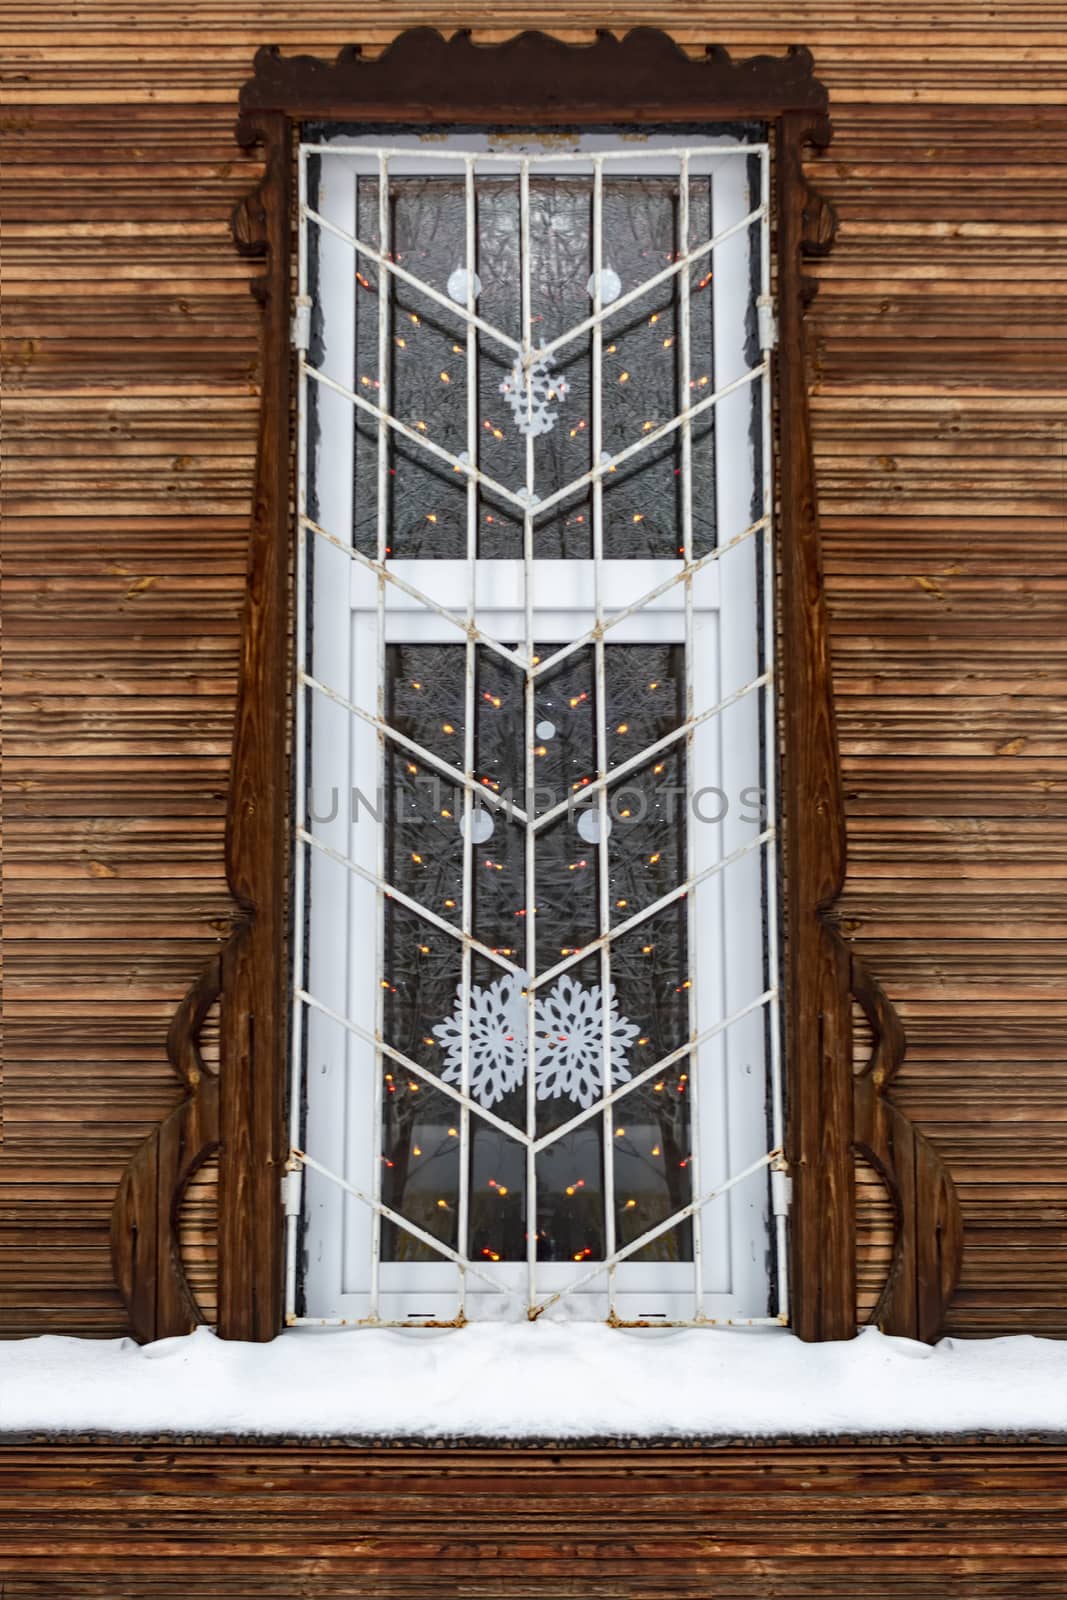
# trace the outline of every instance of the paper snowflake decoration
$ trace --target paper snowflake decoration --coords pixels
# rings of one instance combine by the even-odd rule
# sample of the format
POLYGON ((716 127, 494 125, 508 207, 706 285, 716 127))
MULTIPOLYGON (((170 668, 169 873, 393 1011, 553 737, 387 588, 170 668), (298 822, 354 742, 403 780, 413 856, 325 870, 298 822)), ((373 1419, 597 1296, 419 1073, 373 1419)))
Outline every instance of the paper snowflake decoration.
MULTIPOLYGON (((473 986, 469 993, 469 1089, 472 1096, 482 1106, 490 1108, 523 1081, 526 1059, 526 1000, 521 979, 509 974, 485 988, 473 986)), ((447 1062, 440 1075, 443 1081, 457 1085, 462 1083, 463 1004, 461 989, 457 993, 452 1017, 433 1027, 433 1033, 446 1052, 447 1062)))
MULTIPOLYGON (((604 1008, 600 986, 587 989, 564 973, 548 995, 538 998, 536 1008, 537 1060, 537 1098, 564 1097, 575 1102, 584 1110, 601 1097, 604 1080, 604 1008)), ((613 984, 608 989, 608 1040, 611 1087, 628 1080, 632 1076, 626 1064, 629 1048, 639 1031, 638 1026, 620 1015, 613 984)))
MULTIPOLYGON (((602 990, 598 985, 588 989, 564 973, 548 994, 536 996, 534 1008, 537 1099, 568 1098, 586 1110, 602 1095, 604 1066, 602 990)), ((469 1085, 472 1098, 487 1109, 524 1082, 527 1058, 527 1004, 524 975, 506 975, 485 988, 471 987, 469 1003, 469 1085)), ((609 1061, 612 1087, 629 1080, 628 1051, 640 1029, 619 1013, 614 986, 608 988, 609 1061)), ((458 1086, 462 1081, 463 991, 457 992, 452 1016, 431 1030, 446 1052, 441 1080, 458 1086)))
POLYGON ((524 372, 521 358, 517 358, 511 372, 499 385, 500 393, 506 397, 519 432, 528 437, 535 437, 550 432, 556 422, 556 412, 549 409, 551 402, 564 399, 569 392, 569 384, 565 378, 556 376, 552 370, 553 362, 550 356, 536 361, 530 366, 528 380, 524 372))

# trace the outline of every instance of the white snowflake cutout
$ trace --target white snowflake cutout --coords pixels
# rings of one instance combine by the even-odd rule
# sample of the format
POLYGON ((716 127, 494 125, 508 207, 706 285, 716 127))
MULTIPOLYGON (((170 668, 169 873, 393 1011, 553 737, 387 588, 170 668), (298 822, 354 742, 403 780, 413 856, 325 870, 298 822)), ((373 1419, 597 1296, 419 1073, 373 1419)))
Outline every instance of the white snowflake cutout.
MULTIPOLYGON (((524 978, 506 974, 486 988, 471 987, 469 1004, 469 1087, 472 1098, 488 1109, 522 1082, 525 1070, 527 1029, 524 978)), ((446 1063, 441 1073, 442 1080, 456 1086, 462 1083, 462 1037, 463 1003, 461 990, 456 994, 453 1015, 431 1029, 446 1052, 446 1063)))
POLYGON ((550 402, 564 399, 569 392, 567 378, 555 376, 552 370, 553 362, 550 356, 535 361, 529 369, 529 393, 521 358, 517 358, 511 372, 499 385, 499 390, 507 399, 519 432, 529 438, 550 432, 556 422, 556 413, 549 409, 550 402))
MULTIPOLYGON (((602 1000, 600 986, 586 989, 568 974, 563 974, 549 993, 535 999, 535 1032, 537 1040, 536 1089, 537 1099, 568 1098, 586 1110, 601 1096, 603 1083, 602 1000)), ((524 1082, 527 1052, 527 1016, 525 974, 505 975, 487 987, 472 986, 469 1003, 469 1083, 471 1098, 488 1109, 524 1082)), ((609 987, 609 1051, 613 1087, 631 1079, 626 1056, 640 1028, 619 1013, 614 986, 609 987)), ((457 989, 452 1016, 431 1030, 447 1054, 441 1080, 458 1086, 462 1080, 462 991, 457 989)))
MULTIPOLYGON (((537 1098, 563 1097, 574 1101, 584 1110, 601 1096, 603 1085, 603 1039, 602 992, 599 986, 587 990, 565 973, 547 996, 539 997, 536 1004, 537 1066, 537 1098)), ((631 1078, 626 1062, 629 1047, 639 1032, 638 1026, 620 1015, 613 984, 609 988, 609 1044, 612 1087, 631 1078)))

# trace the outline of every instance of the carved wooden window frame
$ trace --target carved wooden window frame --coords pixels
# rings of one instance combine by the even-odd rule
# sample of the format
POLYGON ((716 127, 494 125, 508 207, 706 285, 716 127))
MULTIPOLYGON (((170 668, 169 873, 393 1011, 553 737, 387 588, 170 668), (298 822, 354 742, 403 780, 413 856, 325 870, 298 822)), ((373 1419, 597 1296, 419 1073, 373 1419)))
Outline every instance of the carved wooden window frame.
POLYGON ((186 1096, 136 1153, 120 1184, 112 1226, 116 1276, 137 1335, 148 1338, 185 1331, 201 1319, 180 1259, 176 1227, 184 1188, 207 1156, 219 1152, 218 1327, 224 1338, 270 1340, 282 1327, 284 1108, 288 1043, 286 961, 288 790, 287 717, 292 492, 290 319, 295 135, 303 121, 557 125, 761 122, 774 152, 774 254, 780 334, 774 369, 782 718, 781 780, 786 920, 787 1155, 794 1181, 791 1217, 792 1327, 804 1340, 850 1338, 856 1330, 854 1152, 872 1162, 887 1185, 896 1218, 893 1262, 874 1319, 887 1329, 920 1338, 935 1337, 958 1276, 961 1222, 951 1181, 936 1153, 883 1093, 903 1057, 903 1035, 891 1005, 842 940, 832 917, 845 872, 844 816, 835 730, 804 359, 804 308, 815 286, 803 276, 803 259, 830 249, 833 214, 804 178, 802 151, 829 143, 827 97, 805 49, 735 63, 718 47, 691 58, 662 31, 638 27, 621 39, 601 30, 593 44, 573 46, 537 32, 481 47, 464 30, 447 39, 433 29, 411 29, 374 60, 349 47, 333 63, 261 49, 242 95, 238 142, 263 156, 265 174, 234 216, 236 248, 265 263, 252 287, 263 308, 260 343, 261 405, 226 848, 228 880, 236 908, 232 933, 175 1013, 167 1049, 186 1096), (206 1072, 198 1049, 199 1029, 215 1000, 222 999, 219 1077, 206 1072), (874 1044, 865 1069, 852 1073, 852 1004, 871 1024, 874 1044))

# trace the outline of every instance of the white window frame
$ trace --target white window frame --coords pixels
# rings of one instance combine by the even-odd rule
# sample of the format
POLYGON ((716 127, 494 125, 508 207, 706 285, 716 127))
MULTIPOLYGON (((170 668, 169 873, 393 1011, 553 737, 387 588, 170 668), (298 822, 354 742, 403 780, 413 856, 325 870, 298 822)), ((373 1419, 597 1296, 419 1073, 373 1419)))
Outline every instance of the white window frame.
MULTIPOLYGON (((639 145, 604 134, 583 135, 572 153, 492 148, 492 135, 476 134, 426 146, 417 135, 342 136, 300 148, 298 520, 294 977, 291 1134, 290 1188, 285 1311, 288 1324, 412 1323, 537 1314, 665 1323, 782 1323, 788 1317, 777 959, 769 353, 769 151, 767 145, 714 136, 680 148, 676 137, 650 135, 639 145), (536 1262, 469 1263, 438 1246, 442 1264, 401 1265, 380 1260, 381 982, 384 953, 384 829, 365 806, 319 820, 307 813, 308 794, 370 792, 365 775, 380 772, 385 731, 384 654, 388 641, 466 642, 468 699, 473 696, 474 643, 523 638, 528 672, 533 640, 571 646, 591 634, 599 677, 612 640, 678 640, 687 644, 687 802, 705 786, 727 790, 762 742, 763 824, 733 803, 719 822, 689 827, 689 946, 693 992, 693 1263, 614 1262, 613 1206, 605 1204, 608 1265, 536 1262), (468 291, 468 444, 466 471, 469 514, 467 560, 407 562, 388 560, 383 488, 388 465, 388 312, 379 317, 379 390, 372 403, 351 389, 355 330, 356 182, 366 172, 378 186, 380 239, 388 241, 388 179, 463 172, 468 194, 468 274, 474 274, 473 191, 481 171, 517 174, 527 217, 530 173, 577 173, 594 181, 594 281, 601 264, 600 197, 604 169, 682 178, 681 238, 688 236, 688 176, 713 174, 715 393, 681 414, 684 557, 676 562, 604 561, 601 472, 591 472, 594 559, 556 563, 533 558, 533 449, 527 451, 524 561, 484 561, 474 555, 478 510, 476 340, 487 336, 468 291), (717 549, 698 561, 692 553, 690 424, 707 401, 715 405, 717 549), (374 414, 378 425, 378 558, 352 550, 355 408, 374 414), (325 335, 319 367, 306 354, 309 229, 318 228, 318 291, 325 335), (745 353, 753 231, 760 235, 760 364, 750 370, 745 353), (762 397, 762 481, 754 483, 750 385, 759 377, 762 397), (367 924, 369 907, 375 931, 375 966, 352 959, 352 928, 367 924), (759 211, 746 212, 744 162, 762 164, 759 211), (318 441, 309 461, 308 385, 317 386, 318 441), (307 163, 322 161, 317 209, 308 204, 307 163), (775 1305, 768 1305, 767 1242, 774 1257, 775 1305), (308 516, 309 472, 314 473, 318 518, 308 516), (699 1091, 704 1081, 721 1085, 717 1100, 699 1091), (308 742, 308 696, 314 698, 313 738, 308 742), (313 623, 314 661, 308 660, 308 617, 313 623), (752 522, 753 491, 762 499, 762 514, 752 522), (301 1210, 306 1254, 300 1284, 301 1210), (699 937, 709 921, 724 937, 699 937)), ((602 897, 606 895, 607 802, 617 771, 593 788, 599 811, 602 897)), ((605 1197, 612 1195, 613 1102, 602 1104, 605 1197)), ((473 704, 467 705, 466 838, 473 804, 473 704)), ((594 372, 599 372, 604 313, 597 286, 591 311, 594 372)), ((679 324, 684 374, 688 372, 688 274, 683 270, 679 324)), ((601 459, 599 383, 594 383, 591 460, 601 459)), ((473 1107, 461 1090, 456 1113, 465 1146, 473 1107)), ((523 283, 525 349, 532 350, 529 277, 523 283)), ((466 1238, 466 1162, 462 1163, 458 1240, 466 1238)), ((601 711, 596 766, 605 769, 601 711)), ((608 979, 609 942, 602 943, 602 982, 608 979)), ((464 882, 469 883, 471 845, 465 841, 464 882)), ((528 829, 528 885, 535 830, 528 829)), ((528 1145, 528 1193, 536 1151, 528 1145)), ((376 270, 404 272, 378 257, 376 270)))

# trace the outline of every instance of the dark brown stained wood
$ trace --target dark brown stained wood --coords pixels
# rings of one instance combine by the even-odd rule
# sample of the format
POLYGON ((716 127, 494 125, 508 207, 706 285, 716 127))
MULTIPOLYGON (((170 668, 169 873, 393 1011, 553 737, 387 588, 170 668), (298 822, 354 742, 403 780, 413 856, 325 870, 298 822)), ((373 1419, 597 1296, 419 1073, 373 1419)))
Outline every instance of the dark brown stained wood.
POLYGON ((885 1182, 875 1168, 862 1157, 857 1155, 855 1165, 856 1199, 856 1321, 861 1325, 871 1323, 876 1317, 883 1290, 893 1263, 897 1226, 896 1209, 885 1182))
POLYGON ((855 1235, 850 1010, 847 954, 828 917, 843 885, 845 866, 844 819, 832 697, 828 631, 823 592, 805 366, 801 253, 822 254, 832 240, 834 220, 827 206, 806 183, 800 159, 805 142, 825 147, 831 133, 827 121, 793 113, 782 119, 776 154, 779 348, 775 360, 778 453, 779 587, 781 614, 781 716, 784 731, 781 780, 786 917, 787 1154, 795 1190, 790 1221, 792 1325, 804 1339, 848 1339, 855 1331, 855 1235))
POLYGON ((223 1337, 250 1340, 271 1339, 282 1326, 282 1178, 285 1156, 283 1121, 287 1020, 284 938, 285 890, 287 637, 286 597, 290 526, 290 393, 289 314, 291 156, 289 127, 282 116, 267 114, 244 119, 242 144, 263 147, 266 168, 260 184, 234 211, 234 239, 241 254, 266 259, 267 271, 253 286, 264 310, 261 338, 261 409, 226 845, 228 881, 240 918, 222 953, 221 978, 218 1259, 218 1330, 223 1337))
POLYGON ((217 1275, 218 1246, 217 1233, 218 1159, 217 1153, 206 1158, 187 1181, 179 1206, 176 1227, 179 1254, 188 1286, 201 1320, 209 1326, 216 1325, 218 1310, 217 1275))
POLYGON ((152 1130, 130 1160, 118 1188, 112 1213, 111 1242, 115 1279, 129 1309, 131 1325, 144 1340, 192 1330, 203 1318, 188 1282, 180 1247, 178 1221, 186 1189, 200 1168, 217 1152, 219 1141, 219 1085, 217 1076, 207 1071, 199 1047, 202 1024, 221 993, 221 961, 216 957, 192 986, 173 1017, 167 1040, 168 1058, 186 1090, 186 1097, 152 1130))
POLYGON ((410 28, 373 59, 366 59, 358 45, 344 48, 333 63, 307 56, 281 59, 276 48, 257 53, 254 77, 241 89, 241 112, 279 111, 294 119, 437 121, 445 116, 483 121, 519 120, 540 123, 708 119, 710 106, 716 117, 776 117, 789 110, 823 111, 826 91, 812 76, 810 52, 793 49, 786 58, 762 57, 735 63, 721 47, 707 46, 703 59, 694 59, 660 29, 637 26, 621 37, 599 28, 595 43, 576 46, 542 32, 526 31, 493 45, 475 43, 468 28, 446 36, 434 27, 410 28))
POLYGON ((855 1079, 855 1149, 884 1178, 894 1209, 895 1249, 884 1286, 870 1320, 891 1331, 912 1330, 918 1339, 936 1339, 959 1280, 963 1240, 960 1207, 948 1169, 934 1145, 902 1115, 885 1093, 904 1061, 906 1045, 900 1021, 878 984, 853 956, 850 989, 873 1032, 870 1058, 855 1079))
POLYGON ((4 1552, 5 1600, 186 1600, 191 1593, 213 1600, 358 1600, 425 1600, 463 1595, 488 1600, 587 1600, 857 1600, 1060 1600, 1067 1552, 1067 1450, 1060 1444, 1007 1440, 996 1442, 770 1443, 620 1450, 364 1447, 343 1444, 37 1443, 0 1449, 0 1539, 4 1552))
MULTIPOLYGON (((229 215, 259 168, 232 143, 237 97, 263 44, 332 61, 353 40, 374 51, 409 24, 473 25, 478 43, 536 26, 591 45, 595 27, 628 28, 648 15, 594 4, 421 9, 326 0, 298 6, 250 0, 38 8, 16 0, 0 16, 4 235, 4 1008, 0 1222, 0 1329, 4 1334, 129 1332, 108 1249, 111 1206, 126 1161, 184 1093, 165 1054, 170 1016, 232 929, 223 840, 259 403, 258 310, 229 234, 229 215)), ((736 62, 806 44, 832 103, 834 140, 805 170, 839 217, 833 253, 805 267, 820 288, 807 313, 809 399, 849 851, 836 925, 896 1008, 909 1042, 891 1098, 941 1154, 957 1186, 964 1226, 963 1268, 945 1326, 953 1335, 1067 1334, 1067 917, 1067 795, 1065 578, 1067 83, 1059 0, 898 0, 890 10, 843 0, 790 0, 742 12, 717 0, 671 0, 654 17, 697 57, 716 38, 736 62)))

